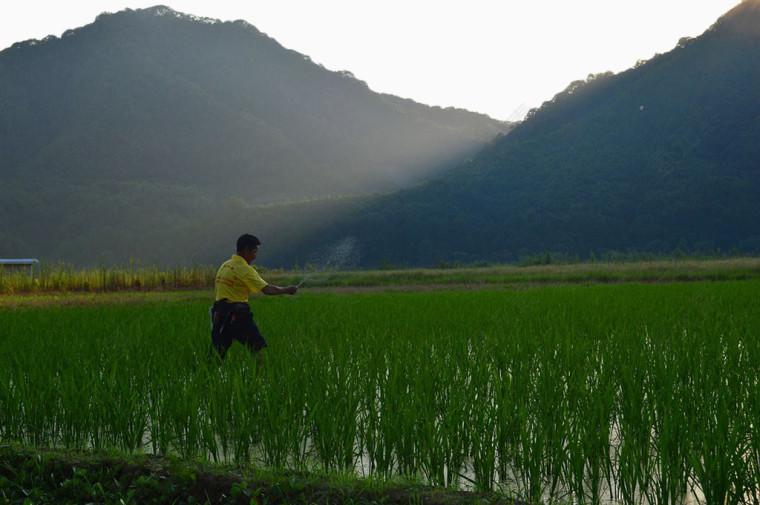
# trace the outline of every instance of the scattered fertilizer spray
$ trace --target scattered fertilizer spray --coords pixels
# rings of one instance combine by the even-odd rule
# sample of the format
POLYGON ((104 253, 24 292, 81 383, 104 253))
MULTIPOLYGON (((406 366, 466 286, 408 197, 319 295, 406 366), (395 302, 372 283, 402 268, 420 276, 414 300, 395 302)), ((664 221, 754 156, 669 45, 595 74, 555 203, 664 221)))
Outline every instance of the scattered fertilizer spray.
POLYGON ((315 283, 324 282, 333 276, 336 271, 352 266, 357 263, 360 257, 357 239, 354 237, 345 237, 336 243, 325 247, 316 254, 310 264, 309 272, 295 285, 299 288, 310 283, 315 283))

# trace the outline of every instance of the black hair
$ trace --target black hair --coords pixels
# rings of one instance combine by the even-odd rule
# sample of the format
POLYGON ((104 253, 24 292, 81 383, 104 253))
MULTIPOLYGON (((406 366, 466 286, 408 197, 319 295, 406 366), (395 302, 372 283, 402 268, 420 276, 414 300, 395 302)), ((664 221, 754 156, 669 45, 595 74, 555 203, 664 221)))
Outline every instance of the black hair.
POLYGON ((238 238, 236 246, 237 246, 237 252, 243 252, 246 248, 253 249, 261 244, 260 240, 256 237, 252 235, 248 234, 243 234, 238 238))

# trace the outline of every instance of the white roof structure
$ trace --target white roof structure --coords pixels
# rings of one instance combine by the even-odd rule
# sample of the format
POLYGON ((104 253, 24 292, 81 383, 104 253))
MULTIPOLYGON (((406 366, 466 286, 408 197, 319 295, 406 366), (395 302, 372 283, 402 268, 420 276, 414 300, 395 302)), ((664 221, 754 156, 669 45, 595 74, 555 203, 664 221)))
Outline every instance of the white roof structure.
POLYGON ((0 265, 29 265, 40 264, 39 260, 35 259, 0 259, 0 265))

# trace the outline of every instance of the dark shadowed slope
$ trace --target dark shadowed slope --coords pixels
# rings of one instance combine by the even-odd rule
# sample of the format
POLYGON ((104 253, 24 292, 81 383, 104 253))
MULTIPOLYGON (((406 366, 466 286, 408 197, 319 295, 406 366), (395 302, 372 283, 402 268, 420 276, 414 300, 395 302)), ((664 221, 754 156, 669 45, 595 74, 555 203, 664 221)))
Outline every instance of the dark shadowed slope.
POLYGON ((514 260, 524 255, 551 251, 584 257, 612 250, 661 252, 727 249, 760 251, 760 2, 753 0, 738 5, 699 38, 681 40, 677 47, 616 76, 610 73, 591 76, 584 82, 575 82, 540 108, 508 134, 496 140, 472 160, 436 180, 383 199, 329 230, 334 238, 353 234, 363 246, 366 263, 433 264, 439 261, 514 260))

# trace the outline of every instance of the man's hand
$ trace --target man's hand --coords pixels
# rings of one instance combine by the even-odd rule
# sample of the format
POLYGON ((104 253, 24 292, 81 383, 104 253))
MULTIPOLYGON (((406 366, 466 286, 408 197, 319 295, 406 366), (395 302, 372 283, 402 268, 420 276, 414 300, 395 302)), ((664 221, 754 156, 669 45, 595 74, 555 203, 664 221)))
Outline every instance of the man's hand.
POLYGON ((270 295, 294 295, 298 292, 298 287, 294 285, 283 287, 278 286, 270 284, 261 289, 263 294, 270 295))

